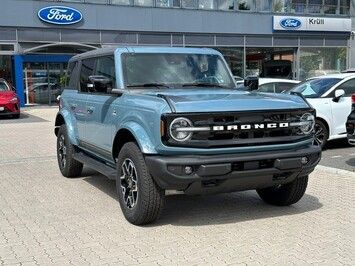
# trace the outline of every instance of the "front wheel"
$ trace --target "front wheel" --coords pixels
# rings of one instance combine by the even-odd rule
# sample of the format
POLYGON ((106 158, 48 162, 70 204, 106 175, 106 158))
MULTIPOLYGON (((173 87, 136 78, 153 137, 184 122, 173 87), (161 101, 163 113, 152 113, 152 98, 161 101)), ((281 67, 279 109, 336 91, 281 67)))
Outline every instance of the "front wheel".
POLYGON ((321 120, 316 120, 315 125, 315 144, 320 146, 323 149, 327 142, 329 137, 329 132, 327 127, 324 122, 320 121, 321 120))
POLYGON ((269 204, 279 206, 288 206, 293 204, 299 201, 303 196, 306 190, 308 182, 308 176, 304 176, 297 178, 293 181, 289 183, 272 187, 262 189, 258 189, 257 192, 263 201, 269 204))
POLYGON ((117 162, 117 173, 116 186, 120 205, 125 218, 131 223, 135 225, 141 225, 150 223, 156 220, 159 216, 163 208, 165 192, 155 183, 148 171, 143 155, 137 145, 130 141, 123 146, 119 154, 117 162))
POLYGON ((67 125, 61 125, 61 126, 58 131, 57 140, 57 156, 59 168, 63 176, 68 177, 76 177, 80 176, 83 168, 83 164, 77 161, 73 158, 75 152, 75 148, 70 142, 67 131, 66 126, 67 125))

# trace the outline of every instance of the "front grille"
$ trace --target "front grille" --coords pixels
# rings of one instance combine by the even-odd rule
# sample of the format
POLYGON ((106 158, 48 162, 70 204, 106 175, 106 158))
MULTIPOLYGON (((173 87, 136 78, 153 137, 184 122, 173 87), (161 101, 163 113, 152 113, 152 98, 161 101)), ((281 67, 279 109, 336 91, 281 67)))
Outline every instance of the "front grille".
POLYGON ((191 120, 194 127, 210 127, 223 126, 225 130, 212 131, 206 131, 194 132, 191 139, 185 142, 177 142, 169 137, 169 132, 163 139, 166 145, 212 148, 231 146, 229 147, 242 146, 252 146, 276 144, 289 143, 300 141, 312 137, 311 134, 307 136, 300 134, 299 128, 295 127, 261 128, 253 128, 245 130, 227 130, 226 127, 235 125, 263 123, 286 123, 299 122, 302 115, 307 112, 313 113, 314 109, 304 109, 300 110, 267 111, 251 112, 215 113, 208 114, 204 113, 196 114, 173 114, 165 116, 161 119, 165 120, 166 125, 170 124, 175 117, 185 117, 191 120))

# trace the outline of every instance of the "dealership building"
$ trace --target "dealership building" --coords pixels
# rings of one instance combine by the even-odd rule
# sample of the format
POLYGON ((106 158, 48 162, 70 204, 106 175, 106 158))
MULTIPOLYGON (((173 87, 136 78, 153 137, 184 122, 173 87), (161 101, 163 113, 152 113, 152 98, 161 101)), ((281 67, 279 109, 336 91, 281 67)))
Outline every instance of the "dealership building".
POLYGON ((57 0, 48 1, 34 0, 1 0, 2 13, 0 17, 0 78, 5 78, 15 86, 22 105, 41 104, 51 104, 65 82, 67 62, 73 55, 101 47, 116 45, 208 47, 218 49, 225 57, 234 75, 240 77, 255 75, 263 77, 279 77, 302 80, 313 76, 339 72, 355 66, 354 15, 355 1, 345 0, 57 0))

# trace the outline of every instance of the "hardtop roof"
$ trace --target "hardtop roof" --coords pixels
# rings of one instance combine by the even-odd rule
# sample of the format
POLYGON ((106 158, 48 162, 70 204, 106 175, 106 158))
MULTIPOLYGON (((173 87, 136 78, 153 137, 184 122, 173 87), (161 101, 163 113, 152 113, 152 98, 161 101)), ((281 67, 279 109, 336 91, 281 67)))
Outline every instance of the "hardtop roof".
POLYGON ((87 52, 73 56, 69 61, 76 61, 84 58, 97 57, 97 56, 113 54, 117 51, 123 53, 180 53, 203 54, 209 54, 222 55, 218 51, 210 48, 197 48, 175 47, 153 47, 131 46, 109 46, 111 47, 100 48, 87 52))

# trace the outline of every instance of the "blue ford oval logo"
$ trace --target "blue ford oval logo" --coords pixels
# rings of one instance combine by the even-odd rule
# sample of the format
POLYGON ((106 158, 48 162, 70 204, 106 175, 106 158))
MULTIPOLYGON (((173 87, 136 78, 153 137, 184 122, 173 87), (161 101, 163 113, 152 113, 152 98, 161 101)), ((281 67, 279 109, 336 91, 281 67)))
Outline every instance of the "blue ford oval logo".
POLYGON ((301 21, 299 19, 293 18, 285 18, 280 21, 280 26, 284 28, 285 29, 289 29, 291 30, 300 28, 301 24, 301 21))
POLYGON ((42 21, 53 24, 62 25, 68 25, 77 23, 81 21, 82 20, 82 16, 81 12, 73 8, 62 6, 48 6, 50 7, 45 7, 39 10, 38 12, 38 16, 42 21))

